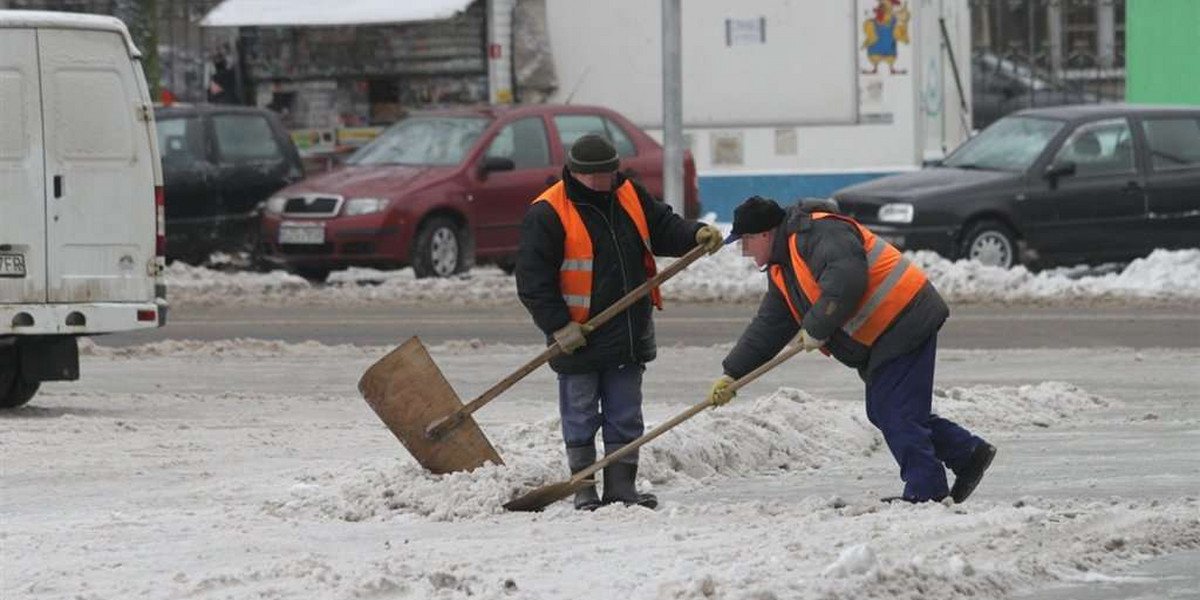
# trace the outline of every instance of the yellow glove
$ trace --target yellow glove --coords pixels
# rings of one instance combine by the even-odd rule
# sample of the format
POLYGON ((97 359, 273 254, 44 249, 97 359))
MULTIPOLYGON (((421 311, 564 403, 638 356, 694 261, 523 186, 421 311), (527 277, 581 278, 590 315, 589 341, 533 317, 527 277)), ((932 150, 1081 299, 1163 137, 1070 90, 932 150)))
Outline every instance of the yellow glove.
POLYGON ((805 352, 810 352, 819 349, 824 345, 825 341, 823 340, 818 340, 809 335, 806 330, 801 329, 797 342, 805 352))
POLYGON ((594 329, 590 326, 573 321, 553 333, 554 338, 565 354, 571 354, 578 349, 586 345, 586 341, 585 336, 594 329))
POLYGON ((724 375, 715 381, 709 396, 709 403, 715 406, 720 406, 726 404, 736 396, 736 390, 729 389, 731 385, 735 382, 735 379, 727 375, 724 375))
POLYGON ((711 225, 706 224, 697 230, 695 237, 697 244, 706 248, 710 255, 715 253, 723 247, 723 237, 718 229, 711 225))

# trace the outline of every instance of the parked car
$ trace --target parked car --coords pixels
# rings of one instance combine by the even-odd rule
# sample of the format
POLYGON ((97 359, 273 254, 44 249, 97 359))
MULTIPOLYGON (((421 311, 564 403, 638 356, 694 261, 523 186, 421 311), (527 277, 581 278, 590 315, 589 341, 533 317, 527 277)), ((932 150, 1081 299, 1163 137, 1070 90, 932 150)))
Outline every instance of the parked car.
POLYGON ((214 251, 253 251, 257 247, 261 207, 275 192, 301 179, 304 171, 297 149, 275 114, 265 109, 219 105, 175 106, 155 109, 165 184, 167 259, 196 263, 205 261, 214 251))
POLYGON ((1029 67, 984 51, 972 56, 972 112, 973 128, 980 130, 1007 115, 1022 109, 1080 104, 1095 104, 1101 100, 1098 95, 1063 82, 1055 83, 1031 73, 1029 67))
POLYGON ((843 210, 905 250, 931 249, 949 258, 971 258, 990 265, 1084 263, 1131 259, 1157 248, 1200 247, 1200 108, 1100 105, 1026 110, 1000 120, 958 148, 938 167, 879 179, 839 190, 834 196, 843 210))
MULTIPOLYGON (((397 123, 348 159, 347 166, 288 187, 270 199, 262 220, 263 256, 314 280, 323 280, 332 269, 356 266, 391 268, 412 264, 418 277, 447 276, 467 270, 476 260, 496 262, 510 269, 518 244, 520 222, 533 198, 560 179, 567 147, 584 134, 597 131, 609 136, 620 153, 622 171, 661 198, 663 183, 661 146, 625 118, 609 109, 581 106, 538 105, 519 107, 488 107, 415 113, 397 123)), ((698 190, 694 162, 689 153, 685 160, 685 217, 694 218, 699 214, 698 190)))
POLYGON ((167 307, 163 274, 159 153, 154 143, 150 95, 139 54, 124 24, 116 18, 67 13, 0 10, 0 175, 0 409, 16 408, 30 401, 44 381, 77 380, 80 375, 77 337, 160 327, 165 323, 167 307))

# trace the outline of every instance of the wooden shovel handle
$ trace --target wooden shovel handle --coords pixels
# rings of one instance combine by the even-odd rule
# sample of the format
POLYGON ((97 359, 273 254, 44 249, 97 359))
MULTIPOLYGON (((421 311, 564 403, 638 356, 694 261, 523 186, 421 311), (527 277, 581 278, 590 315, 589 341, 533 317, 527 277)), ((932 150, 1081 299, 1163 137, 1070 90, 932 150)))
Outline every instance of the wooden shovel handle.
MULTIPOLYGON (((433 423, 427 428, 427 435, 432 438, 437 438, 460 424, 470 415, 511 387, 530 373, 561 353, 561 346, 556 342, 525 364, 460 409, 433 423)), ((651 289, 660 285, 703 256, 706 251, 704 246, 698 245, 651 278, 646 281, 588 321, 586 325, 596 329, 613 318, 650 293, 651 289)))
MULTIPOLYGON (((597 471, 620 459, 681 423, 689 419, 712 405, 711 400, 707 399, 703 402, 695 405, 614 452, 573 475, 569 483, 574 485, 590 477, 597 471)), ((787 360, 803 349, 798 343, 792 343, 787 346, 773 358, 746 375, 732 383, 728 389, 736 391, 787 360)))

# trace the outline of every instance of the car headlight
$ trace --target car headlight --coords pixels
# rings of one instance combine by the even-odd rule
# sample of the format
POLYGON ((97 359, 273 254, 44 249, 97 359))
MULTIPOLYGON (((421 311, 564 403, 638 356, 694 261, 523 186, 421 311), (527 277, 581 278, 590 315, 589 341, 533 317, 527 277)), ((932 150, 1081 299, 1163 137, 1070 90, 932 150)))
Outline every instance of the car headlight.
POLYGON ((347 201, 344 208, 343 213, 346 216, 351 216, 364 215, 376 213, 383 211, 387 205, 387 200, 374 198, 355 198, 347 201))
POLYGON ((915 212, 913 205, 908 203, 891 203, 881 207, 879 211, 878 218, 881 222, 890 223, 912 223, 915 212))
POLYGON ((273 197, 267 201, 265 209, 268 213, 280 214, 284 212, 287 198, 273 197))

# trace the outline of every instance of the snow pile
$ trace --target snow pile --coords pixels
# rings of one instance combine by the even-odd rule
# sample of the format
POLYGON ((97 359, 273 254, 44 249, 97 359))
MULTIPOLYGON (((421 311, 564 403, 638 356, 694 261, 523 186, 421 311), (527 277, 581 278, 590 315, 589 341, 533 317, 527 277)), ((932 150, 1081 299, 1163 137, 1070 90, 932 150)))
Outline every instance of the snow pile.
POLYGON ((358 346, 350 344, 328 345, 315 341, 297 343, 249 338, 238 338, 227 340, 204 341, 187 339, 179 340, 168 340, 125 347, 111 347, 99 345, 91 338, 84 337, 79 340, 79 351, 81 356, 129 359, 137 359, 151 357, 264 358, 291 356, 336 356, 378 354, 386 351, 381 348, 358 346))
MULTIPOLYGON (((388 271, 355 268, 330 274, 328 285, 317 285, 279 270, 271 273, 223 272, 176 262, 167 269, 168 297, 172 303, 213 304, 248 301, 269 304, 436 303, 484 305, 517 302, 515 279, 494 266, 482 266, 450 278, 417 279, 411 269, 388 271)), ((907 254, 924 269, 943 296, 950 302, 966 303, 989 302, 1074 302, 1084 300, 1137 301, 1174 301, 1200 298, 1200 250, 1158 250, 1121 268, 1115 266, 1062 268, 1033 273, 1023 267, 1001 269, 967 261, 951 262, 928 250, 907 254)), ((667 301, 729 302, 758 300, 766 289, 767 279, 734 245, 715 255, 703 258, 662 286, 667 301)), ((660 269, 675 259, 659 259, 660 269)))
MULTIPOLYGON (((703 412, 641 448, 641 484, 644 489, 667 484, 682 488, 697 486, 707 479, 816 468, 867 457, 884 447, 881 437, 867 421, 859 404, 821 399, 799 390, 784 388, 750 402, 737 400, 726 406, 703 412)), ((308 515, 331 520, 360 521, 409 515, 436 521, 479 520, 503 513, 502 504, 532 489, 569 478, 562 455, 559 419, 551 418, 534 423, 491 428, 487 433, 507 465, 482 467, 471 473, 429 474, 409 456, 344 471, 305 476, 289 492, 289 498, 267 504, 268 513, 287 518, 308 515)), ((1015 388, 980 386, 938 392, 934 408, 948 408, 945 415, 985 431, 1051 423, 1085 410, 1107 406, 1109 402, 1067 384, 1049 383, 1015 388)))

